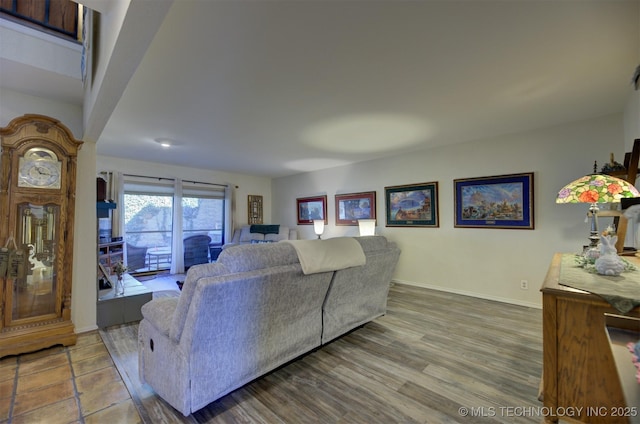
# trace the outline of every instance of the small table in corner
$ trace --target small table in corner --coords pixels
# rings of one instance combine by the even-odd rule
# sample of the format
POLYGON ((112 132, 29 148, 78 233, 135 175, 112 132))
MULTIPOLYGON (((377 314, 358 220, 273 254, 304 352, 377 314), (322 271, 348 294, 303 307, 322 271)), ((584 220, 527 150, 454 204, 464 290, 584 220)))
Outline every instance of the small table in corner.
MULTIPOLYGON (((153 298, 153 291, 141 283, 129 274, 123 274, 124 294, 116 295, 114 288, 99 290, 99 295, 97 303, 97 323, 98 327, 102 328, 115 325, 138 321, 142 320, 141 307, 153 298)), ((113 287, 115 287, 115 281, 116 276, 112 274, 111 278, 113 287)))
POLYGON ((159 265, 162 259, 162 262, 166 261, 170 263, 171 255, 171 247, 157 247, 155 248, 151 248, 147 250, 148 260, 148 266, 151 271, 151 265, 155 257, 155 270, 160 270, 159 265))

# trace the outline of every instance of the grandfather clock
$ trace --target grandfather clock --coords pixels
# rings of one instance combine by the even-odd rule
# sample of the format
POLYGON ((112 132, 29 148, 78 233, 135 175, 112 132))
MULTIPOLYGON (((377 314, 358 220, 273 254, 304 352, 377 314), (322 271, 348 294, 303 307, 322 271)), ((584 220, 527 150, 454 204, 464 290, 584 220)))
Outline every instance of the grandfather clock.
POLYGON ((76 336, 71 318, 72 265, 77 152, 83 142, 75 139, 69 129, 57 120, 41 115, 28 114, 11 121, 8 126, 0 129, 1 145, 0 168, 0 357, 33 351, 60 344, 65 345, 75 344, 76 336))

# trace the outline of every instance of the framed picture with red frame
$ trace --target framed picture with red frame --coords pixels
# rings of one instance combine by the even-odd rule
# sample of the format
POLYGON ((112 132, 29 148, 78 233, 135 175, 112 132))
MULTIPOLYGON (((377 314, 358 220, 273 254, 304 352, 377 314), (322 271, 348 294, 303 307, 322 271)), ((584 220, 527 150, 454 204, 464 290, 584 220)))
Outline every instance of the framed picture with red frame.
POLYGON ((327 224, 327 198, 326 194, 321 196, 300 198, 296 198, 297 208, 297 225, 312 225, 314 220, 324 220, 325 224, 327 224))
POLYGON ((358 226, 358 219, 376 219, 376 191, 344 194, 335 194, 335 206, 336 212, 335 217, 336 221, 336 225, 347 225, 358 226))

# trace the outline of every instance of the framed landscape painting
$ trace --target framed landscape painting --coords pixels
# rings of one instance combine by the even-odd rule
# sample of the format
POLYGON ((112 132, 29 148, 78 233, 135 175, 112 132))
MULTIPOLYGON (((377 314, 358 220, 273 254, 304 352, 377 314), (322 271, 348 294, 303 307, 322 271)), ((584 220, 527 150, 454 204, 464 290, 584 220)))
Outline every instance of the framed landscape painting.
POLYGON ((429 182, 425 183, 385 187, 386 215, 386 227, 439 227, 438 204, 438 182, 429 182))
POLYGON ((376 191, 345 194, 335 194, 336 221, 336 225, 358 225, 358 219, 376 219, 376 191))
POLYGON ((313 224, 313 220, 323 219, 327 225, 327 212, 326 214, 327 195, 322 196, 301 198, 296 198, 297 206, 297 223, 300 225, 313 224))
POLYGON ((533 173, 522 173, 497 176, 463 179, 454 179, 455 203, 455 227, 483 228, 524 229, 534 229, 533 173))

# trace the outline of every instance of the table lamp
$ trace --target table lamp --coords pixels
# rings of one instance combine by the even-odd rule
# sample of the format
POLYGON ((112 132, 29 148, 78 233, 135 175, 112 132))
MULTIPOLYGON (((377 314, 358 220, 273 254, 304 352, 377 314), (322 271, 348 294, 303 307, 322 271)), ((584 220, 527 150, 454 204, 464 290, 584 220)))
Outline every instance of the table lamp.
POLYGON ((314 231, 315 233, 318 237, 318 239, 321 239, 321 235, 323 234, 324 230, 324 224, 325 226, 324 220, 315 220, 313 221, 314 227, 314 231))
POLYGON ((590 244, 585 249, 583 253, 587 253, 590 249, 597 249, 600 238, 597 221, 598 203, 619 203, 622 198, 627 198, 640 197, 640 192, 630 183, 624 180, 604 174, 598 174, 594 173, 580 178, 564 186, 559 192, 556 199, 556 203, 586 203, 590 204, 589 211, 591 215, 590 234, 589 238, 590 244))
POLYGON ((375 235, 375 230, 376 220, 374 219, 360 219, 358 220, 359 230, 359 235, 362 236, 371 236, 375 235))

